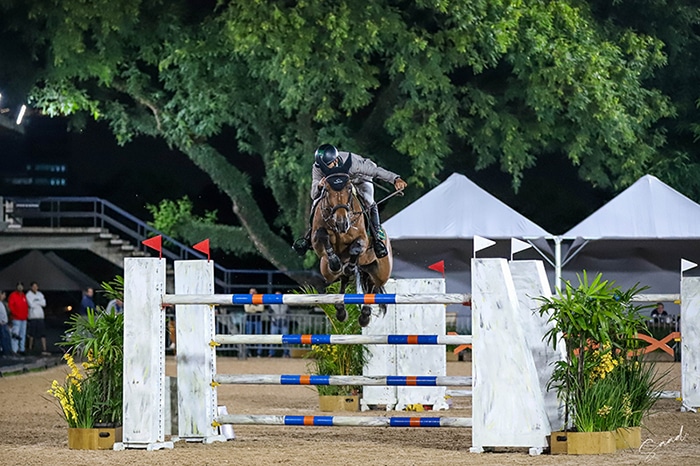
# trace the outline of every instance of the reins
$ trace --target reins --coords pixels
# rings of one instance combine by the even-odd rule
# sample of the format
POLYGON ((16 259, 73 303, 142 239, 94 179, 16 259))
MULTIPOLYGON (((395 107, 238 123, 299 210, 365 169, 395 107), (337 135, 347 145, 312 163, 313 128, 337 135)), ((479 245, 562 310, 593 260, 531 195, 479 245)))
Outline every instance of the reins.
POLYGON ((332 217, 339 209, 345 209, 351 217, 351 225, 355 226, 358 216, 363 214, 364 212, 362 204, 357 198, 352 185, 350 185, 350 199, 348 204, 338 204, 331 207, 328 201, 328 190, 324 188, 324 191, 322 199, 324 206, 322 206, 322 212, 328 212, 328 215, 322 214, 324 222, 334 231, 337 231, 332 217), (352 204, 355 199, 360 206, 360 210, 355 212, 352 208, 352 204))

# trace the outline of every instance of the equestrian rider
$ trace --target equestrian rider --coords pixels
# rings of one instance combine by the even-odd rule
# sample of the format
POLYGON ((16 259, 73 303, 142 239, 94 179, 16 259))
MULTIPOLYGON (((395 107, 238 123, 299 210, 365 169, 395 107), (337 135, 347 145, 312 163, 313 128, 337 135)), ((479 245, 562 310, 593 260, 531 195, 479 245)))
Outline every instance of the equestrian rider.
MULTIPOLYGON (((378 166, 372 161, 357 154, 337 150, 337 148, 329 144, 323 144, 315 151, 315 162, 312 169, 312 176, 311 197, 313 201, 311 216, 311 221, 318 201, 321 196, 324 175, 321 169, 321 164, 330 169, 346 161, 348 157, 352 157, 352 165, 349 172, 351 182, 354 184, 370 219, 370 226, 374 240, 373 244, 375 255, 379 258, 387 256, 388 252, 383 240, 387 237, 380 223, 378 207, 374 200, 374 187, 372 180, 376 178, 393 184, 397 191, 405 189, 407 184, 399 175, 378 166)), ((303 237, 295 241, 293 247, 299 255, 303 255, 311 246, 311 226, 303 237)))

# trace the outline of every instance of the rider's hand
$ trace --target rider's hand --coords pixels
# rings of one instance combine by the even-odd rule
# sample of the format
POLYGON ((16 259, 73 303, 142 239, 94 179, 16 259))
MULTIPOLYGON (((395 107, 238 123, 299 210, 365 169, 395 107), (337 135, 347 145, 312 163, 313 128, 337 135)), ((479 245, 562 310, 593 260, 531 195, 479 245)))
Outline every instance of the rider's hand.
POLYGON ((400 178, 396 178, 396 180, 394 182, 395 189, 398 191, 402 190, 406 188, 407 184, 404 180, 399 177, 400 178))

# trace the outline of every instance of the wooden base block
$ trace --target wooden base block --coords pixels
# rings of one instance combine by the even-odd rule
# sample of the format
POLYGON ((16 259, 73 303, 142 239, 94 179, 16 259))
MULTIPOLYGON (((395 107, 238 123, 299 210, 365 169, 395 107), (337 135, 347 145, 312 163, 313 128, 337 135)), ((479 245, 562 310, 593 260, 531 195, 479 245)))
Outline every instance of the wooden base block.
POLYGON ((82 450, 107 450, 112 449, 114 444, 122 441, 122 426, 115 428, 68 428, 68 445, 69 449, 82 450))
POLYGON ((631 449, 638 449, 641 445, 641 427, 631 427, 629 428, 619 428, 615 431, 615 435, 616 447, 618 450, 631 449))
POLYGON ((359 411, 359 396, 319 396, 319 400, 320 410, 324 412, 347 411, 354 412, 359 411))

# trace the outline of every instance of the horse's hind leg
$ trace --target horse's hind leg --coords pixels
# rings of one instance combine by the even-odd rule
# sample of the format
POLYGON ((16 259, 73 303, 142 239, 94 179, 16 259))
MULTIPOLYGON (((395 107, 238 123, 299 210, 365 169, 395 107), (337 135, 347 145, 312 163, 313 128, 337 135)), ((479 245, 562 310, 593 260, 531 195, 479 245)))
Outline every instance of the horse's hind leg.
POLYGON ((361 312, 358 319, 360 327, 365 327, 369 324, 371 316, 371 307, 368 305, 363 305, 361 308, 361 312))
MULTIPOLYGON (((336 314, 336 319, 340 322, 345 322, 347 318, 347 314, 344 303, 335 304, 336 314)), ((345 276, 341 276, 340 281, 339 293, 344 295, 348 282, 348 277, 345 276)))

